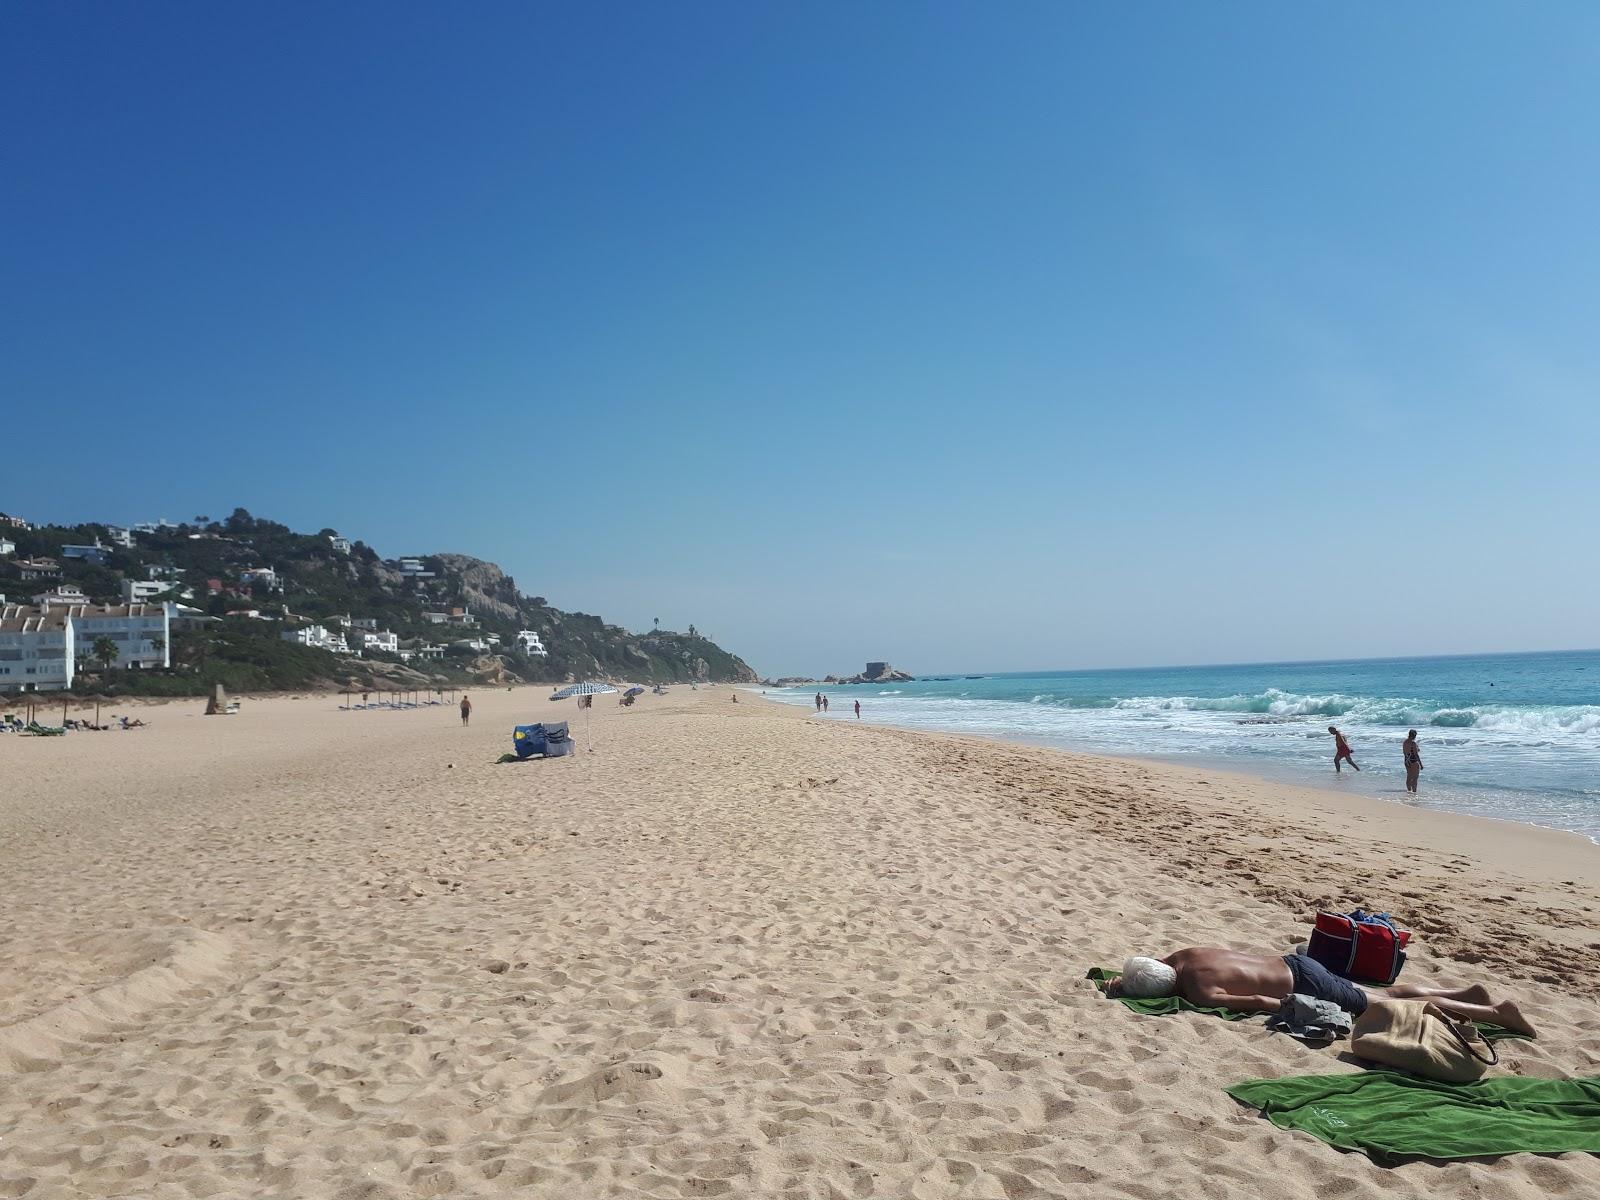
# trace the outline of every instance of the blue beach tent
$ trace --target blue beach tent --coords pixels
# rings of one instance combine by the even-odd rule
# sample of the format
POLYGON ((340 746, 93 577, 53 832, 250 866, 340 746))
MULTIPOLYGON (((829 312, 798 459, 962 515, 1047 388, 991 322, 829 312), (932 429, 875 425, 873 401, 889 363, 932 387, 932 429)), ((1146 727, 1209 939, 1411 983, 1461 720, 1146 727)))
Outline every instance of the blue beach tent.
POLYGON ((572 754, 573 744, 568 732, 568 722, 550 722, 516 726, 514 730, 514 750, 517 757, 522 760, 535 755, 554 757, 572 754))

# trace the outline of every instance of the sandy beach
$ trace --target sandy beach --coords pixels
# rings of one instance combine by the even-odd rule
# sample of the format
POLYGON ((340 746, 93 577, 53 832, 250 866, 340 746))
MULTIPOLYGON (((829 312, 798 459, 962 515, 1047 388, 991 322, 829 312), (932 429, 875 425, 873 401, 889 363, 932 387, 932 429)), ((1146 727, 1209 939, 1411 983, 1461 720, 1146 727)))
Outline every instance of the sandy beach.
POLYGON ((1600 1195, 1600 1160, 1576 1154, 1386 1168, 1267 1123, 1221 1091, 1241 1079, 1360 1069, 1337 1051, 1205 1017, 1141 1018, 1098 996, 1083 973, 1137 952, 1208 943, 1283 953, 1303 938, 1316 907, 1388 908, 1418 933, 1407 982, 1481 982, 1520 1001, 1541 1039, 1501 1045, 1506 1071, 1551 1077, 1600 1072, 1600 849, 1575 836, 1220 774, 810 718, 723 686, 593 709, 593 753, 499 766, 513 722, 578 717, 536 689, 476 692, 470 729, 449 708, 343 713, 338 697, 247 699, 237 717, 203 718, 200 700, 140 708, 149 729, 51 739, 0 737, 0 869, 6 904, 0 971, 0 1198, 270 1196, 857 1197, 1524 1197, 1600 1195))

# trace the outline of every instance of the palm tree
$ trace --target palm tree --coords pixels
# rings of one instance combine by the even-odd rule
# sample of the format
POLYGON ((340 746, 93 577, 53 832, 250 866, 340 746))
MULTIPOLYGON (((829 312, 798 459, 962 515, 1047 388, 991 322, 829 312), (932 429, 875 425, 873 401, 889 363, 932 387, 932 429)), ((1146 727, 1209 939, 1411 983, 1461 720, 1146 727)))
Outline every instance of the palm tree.
POLYGON ((697 637, 695 625, 691 623, 688 627, 688 635, 692 638, 697 637))
POLYGON ((109 669, 110 665, 116 661, 119 653, 118 647, 115 641, 106 635, 102 635, 95 638, 91 650, 92 657, 100 663, 102 671, 109 669))

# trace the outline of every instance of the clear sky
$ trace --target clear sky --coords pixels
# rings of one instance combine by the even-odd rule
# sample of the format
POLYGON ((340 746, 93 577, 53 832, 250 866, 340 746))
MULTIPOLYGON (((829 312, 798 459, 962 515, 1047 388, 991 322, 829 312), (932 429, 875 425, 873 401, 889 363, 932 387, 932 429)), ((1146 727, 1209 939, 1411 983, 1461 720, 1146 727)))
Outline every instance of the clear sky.
POLYGON ((914 671, 1125 665, 1591 646, 1600 642, 1596 477, 1600 456, 1600 8, 1590 4, 1389 6, 974 4, 83 4, 7 4, 0 14, 0 508, 52 520, 185 518, 243 507, 302 529, 333 526, 389 555, 456 549, 500 562, 526 590, 634 627, 696 625, 768 673, 844 671, 883 657, 914 671))

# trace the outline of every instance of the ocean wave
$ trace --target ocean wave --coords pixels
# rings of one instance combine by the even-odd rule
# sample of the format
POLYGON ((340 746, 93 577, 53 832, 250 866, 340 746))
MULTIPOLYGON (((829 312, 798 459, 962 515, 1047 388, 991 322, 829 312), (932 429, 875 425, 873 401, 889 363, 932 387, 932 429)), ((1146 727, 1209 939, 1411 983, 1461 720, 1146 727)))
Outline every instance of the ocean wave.
MULTIPOLYGON (((1353 724, 1401 727, 1468 728, 1521 736, 1574 736, 1600 733, 1600 705, 1555 706, 1440 705, 1416 698, 1383 698, 1340 694, 1302 695, 1269 688, 1265 692, 1217 697, 1177 696, 1133 696, 1086 705, 1080 699, 1061 702, 1066 707, 1105 707, 1139 716, 1170 712, 1231 713, 1288 718, 1344 718, 1353 724)), ((1032 703, 1052 703, 1049 696, 1034 696, 1032 703)))
POLYGON ((1165 711, 1200 711, 1231 712, 1281 716, 1342 716, 1353 711, 1362 704, 1362 698, 1333 694, 1318 696, 1302 696, 1273 689, 1257 694, 1237 694, 1225 697, 1161 696, 1140 696, 1116 700, 1111 706, 1122 710, 1165 711))

